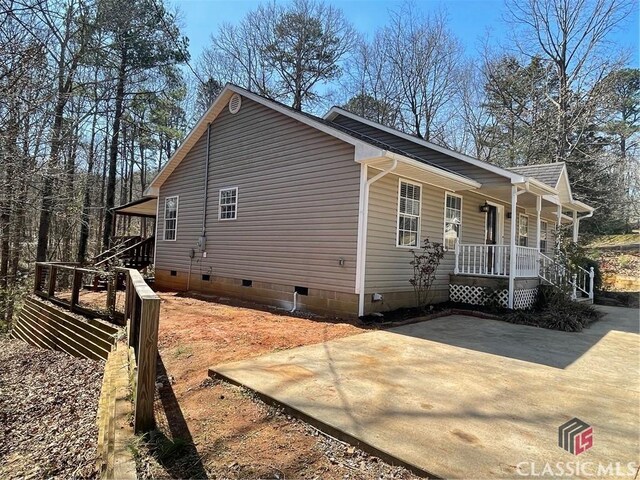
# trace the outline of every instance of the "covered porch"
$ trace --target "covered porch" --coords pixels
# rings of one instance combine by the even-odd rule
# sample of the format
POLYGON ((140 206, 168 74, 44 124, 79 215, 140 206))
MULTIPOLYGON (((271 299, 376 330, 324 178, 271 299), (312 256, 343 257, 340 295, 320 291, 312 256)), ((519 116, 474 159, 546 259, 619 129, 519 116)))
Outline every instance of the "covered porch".
POLYGON ((144 197, 112 209, 112 230, 114 234, 109 240, 109 248, 98 255, 94 258, 94 266, 101 267, 107 267, 113 264, 121 264, 128 268, 145 269, 154 262, 157 203, 157 197, 144 197), (138 218, 138 222, 131 221, 138 218))
POLYGON ((503 306, 511 309, 528 308, 533 304, 539 283, 545 283, 563 287, 568 286, 574 299, 593 299, 593 270, 588 271, 581 268, 571 269, 555 257, 554 247, 556 227, 572 225, 572 241, 578 241, 580 219, 592 216, 592 208, 572 198, 570 192, 547 184, 532 178, 527 178, 525 182, 499 185, 484 185, 477 192, 486 198, 485 204, 479 206, 479 211, 486 214, 485 243, 465 243, 456 237, 454 272, 450 280, 451 299, 460 301, 472 299, 472 303, 481 303, 490 290, 496 291, 495 295, 503 306), (529 234, 532 229, 535 235, 529 240, 529 234), (508 225, 509 233, 504 230, 508 225))

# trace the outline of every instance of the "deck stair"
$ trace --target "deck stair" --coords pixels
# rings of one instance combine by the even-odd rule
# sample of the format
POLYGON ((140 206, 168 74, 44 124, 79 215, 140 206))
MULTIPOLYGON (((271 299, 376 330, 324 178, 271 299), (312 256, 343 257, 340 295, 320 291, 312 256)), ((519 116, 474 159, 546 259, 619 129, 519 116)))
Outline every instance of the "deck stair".
POLYGON ((138 237, 129 237, 130 239, 118 244, 97 256, 93 267, 100 267, 107 268, 112 265, 116 265, 141 270, 147 267, 153 263, 155 241, 155 237, 152 236, 145 239, 138 237), (133 242, 131 239, 138 240, 133 242))
POLYGON ((593 267, 588 270, 578 266, 572 268, 539 252, 539 259, 540 265, 539 272, 539 276, 543 282, 569 292, 572 300, 587 303, 593 303, 594 293, 594 278, 595 276, 593 267))

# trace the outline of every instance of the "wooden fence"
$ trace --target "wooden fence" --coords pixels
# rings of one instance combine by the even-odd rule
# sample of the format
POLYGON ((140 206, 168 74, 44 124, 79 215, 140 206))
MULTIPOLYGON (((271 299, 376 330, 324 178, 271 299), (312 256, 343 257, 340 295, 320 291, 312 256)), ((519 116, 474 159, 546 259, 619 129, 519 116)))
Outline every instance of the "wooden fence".
POLYGON ((123 282, 123 275, 100 270, 81 267, 79 263, 47 262, 37 262, 35 268, 34 294, 60 306, 64 307, 74 312, 89 316, 107 319, 117 322, 123 319, 122 313, 116 309, 116 295, 118 288, 123 282), (97 291, 103 289, 106 283, 106 295, 102 306, 88 306, 80 304, 80 290, 89 283, 97 291))
POLYGON ((153 407, 155 391, 158 334, 160 305, 160 299, 147 284, 142 276, 137 270, 119 268, 115 270, 125 275, 126 297, 124 312, 124 318, 127 324, 127 337, 130 353, 130 367, 132 371, 134 404, 134 429, 136 433, 147 431, 154 428, 155 424, 153 407))
MULTIPOLYGON (((110 273, 84 268, 72 263, 37 262, 36 266, 34 290, 35 294, 71 311, 94 317, 103 317, 123 321, 127 326, 127 337, 134 404, 134 429, 136 433, 147 431, 155 427, 153 407, 155 388, 160 299, 147 284, 141 274, 136 269, 116 268, 110 273), (106 307, 104 311, 80 305, 79 300, 84 276, 95 278, 102 277, 107 283, 106 307), (123 312, 118 312, 116 306, 116 292, 120 286, 125 286, 125 298, 123 312), (61 277, 61 272, 65 272, 66 277, 61 277)), ((35 315, 31 322, 39 323, 39 315, 35 315)))

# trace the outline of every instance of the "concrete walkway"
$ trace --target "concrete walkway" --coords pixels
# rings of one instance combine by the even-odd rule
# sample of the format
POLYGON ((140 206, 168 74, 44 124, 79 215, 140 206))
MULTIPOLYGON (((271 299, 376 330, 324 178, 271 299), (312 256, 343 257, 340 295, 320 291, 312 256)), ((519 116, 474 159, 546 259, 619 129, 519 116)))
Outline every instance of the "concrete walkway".
POLYGON ((214 367, 209 374, 222 376, 289 406, 318 423, 341 432, 395 458, 439 477, 454 478, 518 477, 522 473, 541 472, 547 463, 583 461, 588 475, 600 463, 620 462, 626 474, 627 462, 640 462, 640 341, 637 310, 601 306, 606 317, 581 333, 565 333, 463 316, 452 316, 385 331, 376 331, 214 367), (594 447, 576 457, 558 447, 558 427, 575 416, 594 427, 594 447))

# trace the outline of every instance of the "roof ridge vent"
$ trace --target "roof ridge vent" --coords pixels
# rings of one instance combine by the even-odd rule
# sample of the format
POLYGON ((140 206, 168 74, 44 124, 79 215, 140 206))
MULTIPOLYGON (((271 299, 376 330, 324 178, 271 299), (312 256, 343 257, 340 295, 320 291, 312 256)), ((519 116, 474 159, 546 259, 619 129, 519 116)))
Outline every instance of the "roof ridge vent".
POLYGON ((240 110, 241 104, 242 102, 241 97, 239 94, 235 93, 231 98, 228 105, 229 112, 232 114, 236 114, 240 110))

